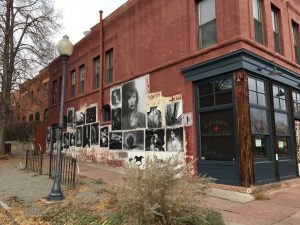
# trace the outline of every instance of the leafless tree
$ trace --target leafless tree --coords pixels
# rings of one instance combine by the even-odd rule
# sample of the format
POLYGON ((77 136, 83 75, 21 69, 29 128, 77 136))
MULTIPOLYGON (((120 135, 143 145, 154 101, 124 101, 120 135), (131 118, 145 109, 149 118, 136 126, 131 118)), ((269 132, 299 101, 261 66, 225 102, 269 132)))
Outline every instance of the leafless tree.
POLYGON ((52 41, 55 33, 60 27, 60 14, 56 12, 53 6, 53 0, 0 0, 0 76, 0 86, 1 90, 0 99, 0 153, 4 153, 5 133, 5 123, 8 123, 7 119, 9 116, 11 108, 10 96, 13 89, 18 83, 24 81, 29 78, 38 71, 41 67, 46 64, 55 57, 55 46, 52 41))

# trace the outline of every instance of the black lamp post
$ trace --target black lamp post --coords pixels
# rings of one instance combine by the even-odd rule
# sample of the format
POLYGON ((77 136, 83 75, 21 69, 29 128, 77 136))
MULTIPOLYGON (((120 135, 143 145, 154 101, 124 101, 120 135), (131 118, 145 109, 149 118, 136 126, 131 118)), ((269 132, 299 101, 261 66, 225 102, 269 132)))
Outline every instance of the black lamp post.
POLYGON ((54 182, 52 189, 50 193, 47 198, 48 201, 55 201, 64 199, 64 196, 61 190, 61 184, 60 186, 61 176, 61 165, 60 167, 61 162, 62 140, 63 118, 64 100, 65 88, 65 84, 66 66, 68 58, 69 58, 73 51, 73 45, 69 40, 69 38, 66 34, 61 41, 58 42, 57 47, 61 60, 62 58, 63 70, 62 78, 61 91, 61 99, 60 103, 59 120, 59 129, 57 141, 58 141, 58 145, 56 163, 54 182))

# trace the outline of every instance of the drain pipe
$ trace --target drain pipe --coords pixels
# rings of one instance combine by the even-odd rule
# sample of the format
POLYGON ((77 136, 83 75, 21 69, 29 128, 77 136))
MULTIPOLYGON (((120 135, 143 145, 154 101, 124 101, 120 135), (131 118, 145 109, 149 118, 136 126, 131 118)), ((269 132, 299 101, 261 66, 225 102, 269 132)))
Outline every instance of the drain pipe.
POLYGON ((100 109, 101 114, 99 118, 102 118, 100 119, 98 120, 102 122, 103 118, 104 117, 102 117, 103 113, 104 89, 104 56, 105 58, 104 51, 104 46, 103 23, 103 11, 101 10, 99 11, 100 19, 100 91, 99 89, 100 102, 99 109, 101 106, 101 111, 100 109))

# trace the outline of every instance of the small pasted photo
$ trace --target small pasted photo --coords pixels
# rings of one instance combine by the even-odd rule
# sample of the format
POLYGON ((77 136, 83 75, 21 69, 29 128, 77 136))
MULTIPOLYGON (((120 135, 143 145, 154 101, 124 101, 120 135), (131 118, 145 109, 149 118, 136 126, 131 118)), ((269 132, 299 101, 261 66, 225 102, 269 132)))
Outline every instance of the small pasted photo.
POLYGON ((134 131, 128 131, 123 133, 123 149, 126 150, 144 150, 144 130, 136 130, 134 131))
POLYGON ((164 144, 165 144, 164 140, 165 134, 165 130, 163 129, 156 129, 152 130, 146 130, 146 151, 165 151, 164 144))
POLYGON ((183 129, 181 126, 180 128, 168 129, 166 131, 166 137, 167 147, 167 151, 183 151, 183 129))
POLYGON ((101 127, 100 130, 100 147, 105 148, 107 148, 109 143, 109 137, 108 126, 104 126, 106 127, 101 127))

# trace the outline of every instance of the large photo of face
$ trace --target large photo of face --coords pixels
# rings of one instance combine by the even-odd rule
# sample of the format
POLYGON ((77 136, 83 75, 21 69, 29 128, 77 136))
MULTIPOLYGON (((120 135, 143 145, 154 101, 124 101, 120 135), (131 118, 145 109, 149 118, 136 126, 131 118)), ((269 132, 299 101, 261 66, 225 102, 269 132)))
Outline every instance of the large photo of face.
POLYGON ((146 130, 146 149, 144 150, 149 151, 165 151, 164 144, 165 144, 164 140, 165 134, 165 130, 163 129, 156 129, 152 130, 146 130))
POLYGON ((137 130, 133 131, 128 131, 123 133, 123 150, 144 150, 144 130, 137 130))
POLYGON ((109 135, 108 128, 107 126, 105 127, 101 127, 100 130, 100 147, 105 148, 107 148, 109 143, 108 141, 109 139, 109 135))
POLYGON ((99 143, 99 123, 95 123, 91 124, 91 145, 98 145, 99 143))
POLYGON ((137 79, 130 82, 124 84, 122 90, 122 130, 129 130, 139 128, 146 128, 146 105, 147 85, 147 81, 146 77, 142 77, 137 79))

